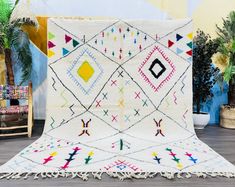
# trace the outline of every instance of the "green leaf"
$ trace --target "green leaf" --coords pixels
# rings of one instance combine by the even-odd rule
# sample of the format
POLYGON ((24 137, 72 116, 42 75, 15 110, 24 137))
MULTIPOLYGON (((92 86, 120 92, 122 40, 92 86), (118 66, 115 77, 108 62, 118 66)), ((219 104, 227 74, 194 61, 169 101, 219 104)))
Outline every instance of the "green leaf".
POLYGON ((12 10, 13 6, 12 8, 12 3, 10 1, 6 0, 0 0, 0 23, 3 24, 8 24, 12 10))
POLYGON ((19 0, 16 0, 14 6, 16 6, 19 2, 19 0))
MULTIPOLYGON (((235 38, 232 43, 232 52, 235 53, 235 38)), ((234 60, 235 60, 235 59, 234 58, 234 60)))
POLYGON ((232 70, 233 72, 233 67, 234 66, 230 65, 226 67, 224 74, 224 79, 229 85, 229 82, 233 75, 232 70))
POLYGON ((20 66, 22 71, 21 82, 22 83, 30 78, 31 74, 32 66, 32 58, 30 49, 29 44, 30 46, 30 41, 27 34, 22 30, 19 28, 17 27, 13 29, 12 36, 11 44, 13 55, 14 61, 20 66))
POLYGON ((233 65, 232 68, 232 75, 235 75, 235 65, 233 65))

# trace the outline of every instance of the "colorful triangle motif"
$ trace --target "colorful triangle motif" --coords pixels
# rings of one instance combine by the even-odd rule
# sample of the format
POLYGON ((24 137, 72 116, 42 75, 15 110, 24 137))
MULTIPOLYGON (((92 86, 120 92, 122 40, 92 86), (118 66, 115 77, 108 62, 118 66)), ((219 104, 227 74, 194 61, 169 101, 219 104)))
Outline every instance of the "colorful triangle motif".
POLYGON ((55 54, 53 51, 49 50, 48 49, 48 53, 47 56, 50 57, 54 56, 55 54))
POLYGON ((69 36, 65 34, 65 41, 67 44, 70 40, 71 41, 72 38, 69 36))
POLYGON ((73 45, 74 49, 78 44, 79 46, 79 42, 73 39, 73 45))
POLYGON ((193 44, 194 43, 190 42, 186 44, 188 45, 187 46, 191 48, 192 50, 193 44))
POLYGON ((188 55, 192 56, 192 50, 190 50, 186 52, 188 55))
POLYGON ((69 52, 67 49, 63 48, 62 47, 62 52, 63 56, 67 55, 69 52))
POLYGON ((189 33, 187 36, 188 38, 192 40, 193 38, 193 33, 189 33))
POLYGON ((187 59, 188 62, 192 62, 192 57, 190 57, 188 58, 187 59))
POLYGON ((56 37, 55 36, 55 35, 50 32, 48 32, 48 39, 50 40, 56 37))
POLYGON ((49 41, 48 42, 48 48, 52 48, 56 46, 53 42, 49 41))
POLYGON ((178 48, 176 50, 177 55, 178 54, 179 54, 183 52, 184 51, 178 48))
POLYGON ((168 48, 169 48, 175 43, 170 40, 168 40, 168 48))
POLYGON ((178 34, 176 34, 176 41, 178 41, 184 37, 178 34))

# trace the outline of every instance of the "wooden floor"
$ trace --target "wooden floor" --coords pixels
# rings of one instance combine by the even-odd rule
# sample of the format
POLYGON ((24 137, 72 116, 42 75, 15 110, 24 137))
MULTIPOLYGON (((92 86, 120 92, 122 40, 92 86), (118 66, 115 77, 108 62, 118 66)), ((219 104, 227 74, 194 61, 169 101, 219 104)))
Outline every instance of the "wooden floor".
MULTIPOLYGON (((127 187, 140 187, 144 186, 149 187, 172 186, 176 187, 181 186, 194 187, 192 186, 223 187, 235 187, 235 179, 219 178, 209 178, 203 179, 194 177, 189 179, 178 179, 170 180, 160 177, 156 177, 151 179, 141 180, 129 180, 121 181, 104 176, 101 181, 91 178, 87 181, 83 181, 79 179, 67 179, 63 178, 55 179, 44 179, 34 180, 31 178, 27 180, 20 179, 18 180, 0 180, 0 187, 16 187, 20 186, 29 187, 44 187, 48 186, 53 187, 76 187, 74 186, 90 187, 94 186, 101 187, 113 186, 114 187, 118 186, 127 187)), ((200 139, 206 143, 223 156, 235 165, 235 130, 231 130, 219 128, 220 127, 210 126, 203 130, 198 130, 197 133, 200 139)), ((0 139, 0 164, 3 164, 17 153, 30 144, 38 138, 42 132, 43 126, 41 122, 37 122, 34 129, 33 136, 30 140, 27 137, 3 138, 0 139)))

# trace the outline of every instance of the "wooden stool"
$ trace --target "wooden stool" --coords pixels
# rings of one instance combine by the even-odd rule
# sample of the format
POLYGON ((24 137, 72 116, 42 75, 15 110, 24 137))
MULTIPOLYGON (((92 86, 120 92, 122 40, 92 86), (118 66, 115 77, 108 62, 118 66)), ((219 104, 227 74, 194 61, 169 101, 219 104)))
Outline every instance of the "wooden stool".
POLYGON ((28 86, 24 86, 0 85, 0 101, 3 100, 9 100, 14 99, 25 100, 27 101, 26 105, 18 105, 8 106, 6 107, 0 106, 0 117, 1 123, 10 122, 12 121, 2 119, 3 114, 9 118, 12 115, 22 114, 20 115, 26 114, 27 116, 27 125, 17 124, 9 127, 5 126, 6 127, 0 127, 0 131, 2 132, 7 131, 7 133, 0 133, 0 137, 7 136, 28 135, 28 137, 31 137, 32 133, 33 121, 33 108, 32 87, 32 83, 30 82, 28 86), (12 132, 8 132, 16 129, 27 129, 27 131, 25 132, 18 132, 16 133, 12 132))

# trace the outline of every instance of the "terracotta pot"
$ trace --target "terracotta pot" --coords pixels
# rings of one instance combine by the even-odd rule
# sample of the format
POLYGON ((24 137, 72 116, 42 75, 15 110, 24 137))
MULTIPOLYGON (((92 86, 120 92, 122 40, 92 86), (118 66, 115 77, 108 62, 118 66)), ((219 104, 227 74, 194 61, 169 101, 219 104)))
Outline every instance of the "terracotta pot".
POLYGON ((228 105, 223 105, 221 106, 220 115, 220 126, 224 128, 235 129, 235 107, 232 107, 228 105))

